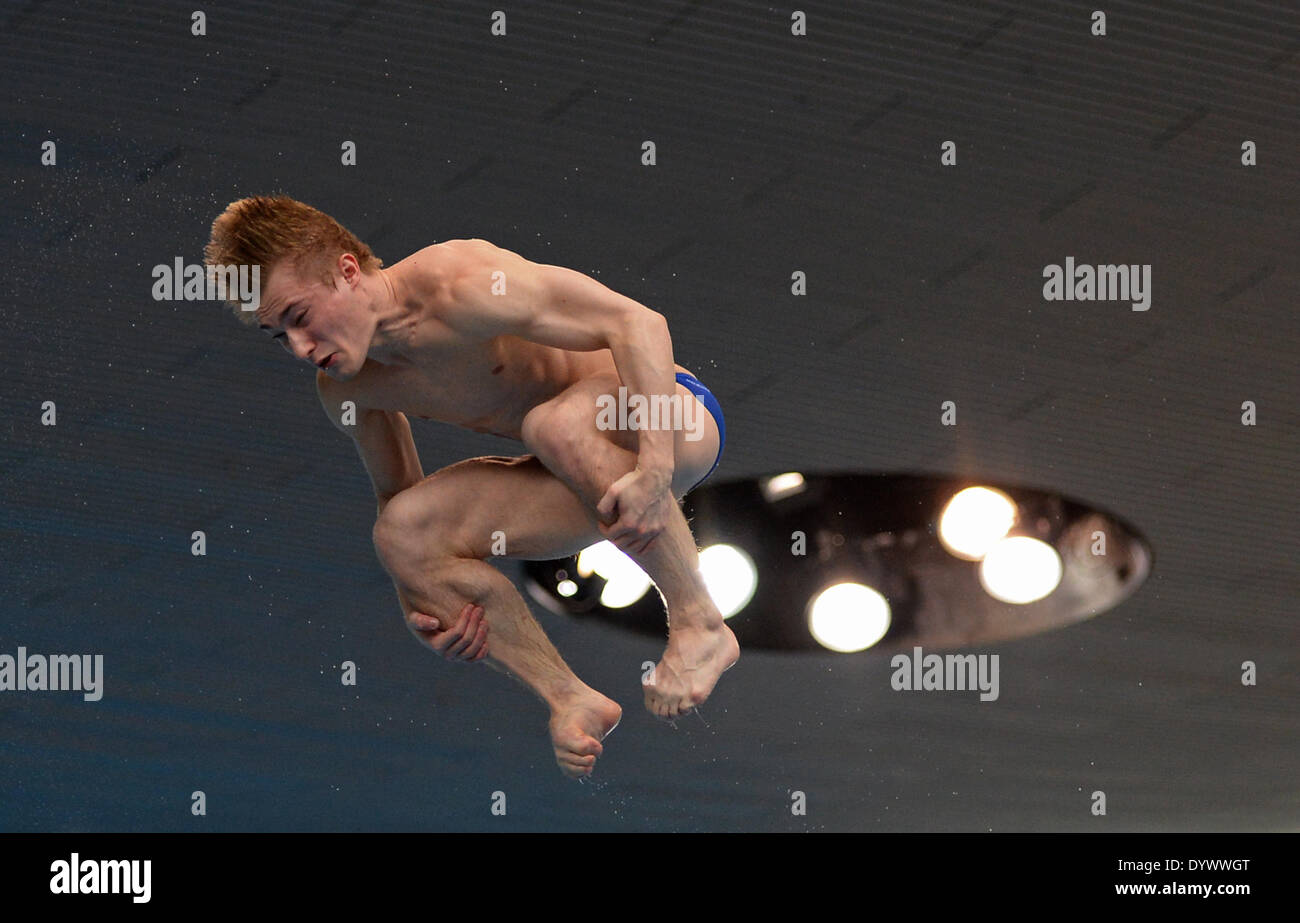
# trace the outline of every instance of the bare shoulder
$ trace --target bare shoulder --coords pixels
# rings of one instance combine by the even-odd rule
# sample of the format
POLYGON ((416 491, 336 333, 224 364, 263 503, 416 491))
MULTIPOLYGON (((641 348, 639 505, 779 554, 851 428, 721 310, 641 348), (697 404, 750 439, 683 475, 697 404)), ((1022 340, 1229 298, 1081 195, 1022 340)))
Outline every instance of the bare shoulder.
POLYGON ((448 240, 433 246, 445 246, 453 250, 469 253, 494 251, 498 249, 495 244, 480 238, 461 238, 448 240))
POLYGON ((495 252, 500 252, 500 248, 486 240, 478 238, 465 238, 461 239, 451 239, 427 246, 413 253, 400 262, 404 264, 409 261, 427 268, 444 265, 459 259, 471 259, 495 252))
POLYGON ((519 261, 528 262, 521 255, 487 240, 479 238, 466 238, 446 241, 433 247, 444 247, 448 264, 460 263, 462 268, 490 263, 499 264, 503 261, 519 261))
POLYGON ((493 300, 511 288, 535 298, 536 281, 552 267, 532 261, 515 252, 483 239, 472 238, 445 242, 449 249, 442 263, 444 276, 455 301, 475 300, 475 294, 491 293, 493 300), (502 285, 508 278, 509 286, 502 285))
POLYGON ((488 338, 513 331, 544 298, 541 280, 548 267, 536 264, 513 252, 480 238, 446 240, 413 253, 393 269, 402 275, 408 292, 413 292, 424 306, 425 313, 463 337, 488 338))
POLYGON ((414 252, 393 266, 392 270, 403 279, 409 290, 419 293, 422 298, 435 303, 443 300, 454 284, 480 271, 486 266, 499 261, 506 252, 485 240, 474 238, 448 240, 430 245, 414 252))

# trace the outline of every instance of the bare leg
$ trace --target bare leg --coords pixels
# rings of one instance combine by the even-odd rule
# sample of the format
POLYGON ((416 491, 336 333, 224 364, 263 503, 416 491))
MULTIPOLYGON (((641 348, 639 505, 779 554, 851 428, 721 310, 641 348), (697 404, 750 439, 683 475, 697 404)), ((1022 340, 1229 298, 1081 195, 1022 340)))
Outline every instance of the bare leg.
MULTIPOLYGON (((739 659, 739 646, 712 600, 700 574, 698 551, 682 510, 674 505, 664 531, 642 552, 627 552, 657 585, 669 614, 669 637, 665 653, 644 690, 647 709, 660 717, 675 717, 706 701, 721 674, 739 659)), ((591 515, 610 485, 636 467, 635 434, 600 430, 595 426, 596 397, 616 393, 620 382, 615 374, 598 374, 579 382, 551 401, 534 409, 524 421, 523 436, 527 445, 551 471, 580 497, 591 515)), ((718 438, 716 427, 707 415, 707 438, 692 442, 681 432, 676 433, 676 461, 673 484, 674 496, 680 497, 707 471, 717 454, 718 438)), ((695 400, 687 389, 677 385, 684 399, 695 400)))
POLYGON ((505 556, 535 558, 564 557, 601 538, 579 500, 532 456, 517 458, 479 458, 449 466, 391 499, 376 524, 374 534, 378 556, 410 607, 438 618, 445 627, 455 623, 467 601, 481 605, 491 633, 487 657, 531 687, 551 708, 550 730, 558 764, 571 777, 589 774, 603 748, 600 742, 617 724, 622 714, 619 705, 580 681, 560 656, 509 579, 483 559, 500 555, 500 542, 505 541, 505 556))

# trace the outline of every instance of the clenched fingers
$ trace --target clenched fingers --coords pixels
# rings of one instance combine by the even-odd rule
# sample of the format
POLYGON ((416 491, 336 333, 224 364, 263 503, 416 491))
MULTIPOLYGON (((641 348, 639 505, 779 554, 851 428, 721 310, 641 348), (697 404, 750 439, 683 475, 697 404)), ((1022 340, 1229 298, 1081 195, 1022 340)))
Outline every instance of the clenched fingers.
POLYGON ((480 654, 486 646, 487 624, 483 617, 483 609, 471 603, 463 609, 456 625, 434 636, 428 645, 447 659, 473 660, 480 654))

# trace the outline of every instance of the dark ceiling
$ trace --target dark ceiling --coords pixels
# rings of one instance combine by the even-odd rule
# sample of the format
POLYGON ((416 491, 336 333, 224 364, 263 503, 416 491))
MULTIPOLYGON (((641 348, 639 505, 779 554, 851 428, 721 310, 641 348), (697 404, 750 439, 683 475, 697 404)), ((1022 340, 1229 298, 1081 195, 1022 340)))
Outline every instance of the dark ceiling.
MULTIPOLYGON (((1091 35, 1091 6, 1060 2, 806 4, 807 35, 791 35, 790 9, 732 2, 509 4, 506 36, 491 35, 491 5, 372 0, 288 6, 248 2, 205 4, 207 35, 191 35, 189 5, 35 0, 7 5, 0 27, 4 265, 0 651, 103 653, 105 697, 13 692, 0 696, 0 828, 11 830, 1300 830, 1300 689, 1295 462, 1299 448, 1300 13, 1294 3, 1106 3, 1107 35, 1091 35), (624 705, 625 716, 588 783, 565 781, 553 763, 542 703, 493 670, 441 662, 410 639, 370 541, 375 502, 354 449, 321 414, 307 369, 235 322, 220 305, 152 300, 153 265, 200 258, 211 220, 232 198, 281 191, 330 211, 391 262, 438 239, 481 236, 534 260, 578 268, 669 317, 676 358, 714 390, 727 414, 728 445, 717 479, 788 470, 939 473, 1051 489, 1120 514, 1150 539, 1156 563, 1147 584, 1117 609, 1074 627, 981 649, 1001 656, 1001 697, 894 691, 882 658, 747 651, 698 716, 662 725, 640 706, 639 668, 660 643, 534 610, 575 671, 624 705), (1042 268, 1065 260, 1152 265, 1152 304, 1044 301, 1042 268), (358 687, 337 682, 343 660, 359 665, 358 687), (357 166, 340 165, 342 141, 357 142, 357 166), (207 556, 189 554, 194 530, 207 532, 207 556), (942 402, 957 404, 958 426, 940 425, 942 402), (657 165, 640 165, 642 141, 657 143, 657 165), (207 793, 207 817, 190 815, 195 790, 207 793), (39 164, 45 140, 57 143, 57 166, 39 164), (807 273, 807 295, 790 294, 792 272, 807 273), (957 166, 938 162, 946 140, 957 143, 957 166), (1243 141, 1256 143, 1258 166, 1241 164, 1243 141), (508 794, 507 816, 491 814, 494 791, 508 794), (44 401, 56 404, 57 426, 40 424, 44 401), (1257 685, 1242 685, 1242 662, 1257 664, 1257 685), (1107 815, 1092 815, 1093 791, 1106 792, 1107 815), (807 815, 791 814, 794 791, 807 794, 807 815)), ((425 471, 474 454, 521 454, 518 443, 416 421, 425 471)))

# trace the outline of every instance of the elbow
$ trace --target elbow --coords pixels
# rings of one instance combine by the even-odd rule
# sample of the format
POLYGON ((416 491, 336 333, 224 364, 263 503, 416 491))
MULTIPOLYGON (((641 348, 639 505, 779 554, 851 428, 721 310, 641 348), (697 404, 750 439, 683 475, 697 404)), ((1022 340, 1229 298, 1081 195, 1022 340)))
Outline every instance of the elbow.
POLYGON ((656 338, 668 335, 668 323, 666 317, 651 309, 639 307, 625 313, 617 327, 615 337, 625 340, 644 341, 647 337, 656 338))
POLYGON ((667 320, 662 314, 639 305, 635 305, 610 312, 599 336, 605 342, 603 348, 618 350, 625 347, 642 348, 669 338, 667 320))

